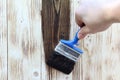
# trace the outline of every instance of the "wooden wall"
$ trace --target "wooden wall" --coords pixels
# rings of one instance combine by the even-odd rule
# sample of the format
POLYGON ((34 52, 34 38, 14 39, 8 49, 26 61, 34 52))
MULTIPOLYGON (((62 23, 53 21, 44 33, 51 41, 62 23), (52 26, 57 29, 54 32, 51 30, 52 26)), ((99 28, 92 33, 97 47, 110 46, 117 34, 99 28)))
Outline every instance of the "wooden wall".
MULTIPOLYGON (((119 80, 120 78, 120 39, 119 35, 120 29, 120 24, 115 24, 110 27, 107 31, 91 35, 88 35, 85 39, 80 41, 80 48, 85 51, 84 52, 84 53, 77 63, 74 70, 73 71, 70 75, 66 75, 58 71, 53 69, 49 69, 49 68, 45 63, 45 56, 43 44, 43 42, 41 20, 42 0, 0 0, 0 80, 119 80)), ((70 12, 71 10, 70 17, 71 24, 70 38, 72 39, 78 27, 75 22, 74 17, 74 13, 75 9, 79 4, 80 6, 80 0, 70 0, 71 5, 70 12)))
MULTIPOLYGON (((81 47, 84 51, 84 53, 81 58, 78 62, 75 69, 74 70, 73 75, 75 79, 72 80, 119 80, 120 78, 120 46, 120 39, 119 35, 120 29, 120 24, 113 24, 109 29, 103 32, 91 35, 88 35, 85 39, 80 41, 81 45, 81 47)), ((76 6, 80 5, 80 0, 72 0, 71 5, 72 9, 71 14, 71 29, 72 27, 71 36, 73 31, 74 33, 76 29, 75 28, 76 25, 73 18, 74 18, 74 11, 76 6)))

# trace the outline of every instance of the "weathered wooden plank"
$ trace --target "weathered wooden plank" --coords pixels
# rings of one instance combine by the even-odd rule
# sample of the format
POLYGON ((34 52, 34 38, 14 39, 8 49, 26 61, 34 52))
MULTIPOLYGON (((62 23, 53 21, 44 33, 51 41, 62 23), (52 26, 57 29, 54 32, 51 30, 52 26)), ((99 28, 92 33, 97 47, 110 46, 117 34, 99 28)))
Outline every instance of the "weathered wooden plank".
MULTIPOLYGON (((46 56, 46 61, 47 59, 54 49, 60 39, 69 39, 70 25, 70 0, 43 0, 42 3, 42 25, 43 37, 44 45, 44 49, 46 56)), ((69 76, 65 75, 64 74, 60 72, 55 70, 55 69, 48 68, 49 74, 48 72, 49 76, 49 79, 52 80, 71 80, 69 76)))
MULTIPOLYGON (((8 0, 7 8, 8 12, 8 66, 8 80, 119 80, 120 78, 119 73, 120 75, 120 64, 119 66, 120 57, 119 52, 120 54, 120 40, 119 36, 120 28, 120 24, 115 24, 110 28, 106 31, 101 33, 96 34, 87 36, 84 40, 80 41, 81 45, 81 47, 84 51, 84 53, 76 65, 73 72, 69 75, 64 75, 64 74, 53 69, 48 68, 45 63, 45 57, 44 50, 45 50, 46 53, 46 50, 50 52, 56 45, 60 38, 63 38, 68 39, 69 35, 68 28, 70 25, 67 20, 69 19, 68 16, 69 15, 65 16, 66 14, 70 14, 66 11, 70 9, 66 7, 63 11, 64 6, 69 6, 64 2, 67 2, 67 0, 43 0, 44 5, 43 6, 43 24, 42 29, 45 29, 41 31, 41 13, 40 15, 41 7, 41 0, 8 0), (44 49, 43 49, 42 31, 43 31, 44 42, 46 39, 46 43, 44 43, 44 46, 48 45, 52 48, 44 49), (55 26, 59 26, 58 29, 58 33, 54 31, 55 26), (65 29, 68 33, 62 32, 65 29), (58 20, 58 12, 60 16, 58 20), (54 34, 58 34, 57 38, 54 34), (48 32, 49 29, 52 32, 48 32), (48 37, 48 34, 52 34, 50 35, 48 37), (44 4, 47 2, 47 5, 44 4), (52 14, 56 13, 56 15, 52 14), (55 41, 53 40, 58 39, 55 41), (64 12, 65 9, 66 12, 64 12), (59 6, 61 5, 62 7, 59 6), (60 9, 60 14, 59 12, 60 9), (53 39, 50 38, 52 37, 53 39)), ((1 68, 0 75, 0 79, 3 80, 7 80, 7 32, 6 11, 6 0, 0 0, 0 54, 0 70, 1 68)), ((75 8, 80 4, 80 0, 71 0, 71 29, 70 38, 72 39, 78 28, 78 27, 75 22, 74 17, 75 8)))
POLYGON ((85 54, 84 54, 82 59, 83 63, 82 62, 83 66, 83 79, 96 80, 119 80, 120 76, 119 75, 120 70, 119 59, 120 58, 119 55, 120 51, 119 48, 118 44, 119 46, 119 41, 120 39, 118 33, 119 35, 120 28, 116 26, 119 24, 115 24, 117 25, 114 25, 106 31, 101 33, 99 33, 95 35, 96 34, 86 37, 86 38, 83 43, 84 43, 83 46, 84 51, 85 49, 85 54))
MULTIPOLYGON (((88 35, 84 40, 80 41, 82 49, 84 50, 84 54, 82 56, 80 61, 78 61, 77 65, 75 67, 73 74, 73 80, 119 80, 120 78, 119 73, 120 75, 120 65, 119 61, 120 57, 119 58, 120 48, 119 44, 120 40, 119 36, 120 28, 120 24, 114 24, 113 26, 106 31, 104 32, 91 35, 88 35)), ((74 19, 74 15, 73 15, 75 11, 75 7, 78 7, 75 5, 80 5, 80 0, 71 0, 71 18, 71 37, 73 37, 73 33, 74 35, 77 29, 74 19)))
POLYGON ((8 79, 11 80, 42 80, 42 75, 41 77, 42 71, 41 61, 43 53, 42 47, 41 49, 42 44, 41 23, 41 17, 40 13, 41 7, 40 8, 41 2, 41 0, 8 0, 8 35, 8 79))
POLYGON ((69 38, 70 26, 69 28, 70 24, 69 25, 70 21, 70 17, 69 0, 48 0, 50 1, 46 0, 43 0, 42 3, 42 28, 43 34, 44 44, 45 52, 47 55, 48 57, 49 55, 53 50, 56 45, 57 45, 59 40, 62 39, 67 39, 69 38))
POLYGON ((101 40, 105 41, 101 44, 103 44, 102 48, 103 46, 102 50, 103 54, 102 52, 102 61, 103 59, 102 66, 102 72, 103 80, 119 80, 120 78, 119 73, 120 75, 120 39, 119 35, 120 29, 120 24, 114 24, 110 29, 105 32, 104 31, 103 39, 101 40))
POLYGON ((6 12, 7 8, 6 7, 6 0, 0 0, 0 80, 7 80, 7 19, 6 12))
MULTIPOLYGON (((71 39, 75 37, 74 36, 79 27, 76 23, 75 20, 75 12, 76 8, 80 5, 80 0, 71 0, 71 20, 70 18, 71 22, 71 28, 70 35, 71 39)), ((72 80, 83 80, 83 76, 82 71, 83 73, 82 66, 83 68, 82 63, 82 57, 80 57, 78 61, 77 61, 73 71, 72 78, 72 80)), ((79 48, 83 47, 81 45, 81 41, 79 42, 80 46, 79 48)))
POLYGON ((98 33, 99 34, 90 35, 86 37, 82 43, 84 43, 82 45, 84 52, 83 56, 82 57, 82 64, 83 68, 82 66, 83 73, 82 71, 83 75, 83 79, 88 80, 102 80, 102 52, 103 54, 102 49, 103 48, 102 45, 104 45, 100 43, 102 43, 102 34, 98 33))

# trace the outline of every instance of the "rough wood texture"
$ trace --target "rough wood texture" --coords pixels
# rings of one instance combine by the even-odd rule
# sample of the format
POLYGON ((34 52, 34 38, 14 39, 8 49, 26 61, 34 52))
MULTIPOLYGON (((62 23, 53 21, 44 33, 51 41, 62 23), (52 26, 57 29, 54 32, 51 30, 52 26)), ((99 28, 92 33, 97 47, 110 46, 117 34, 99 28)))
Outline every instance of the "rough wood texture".
MULTIPOLYGON (((58 43, 60 39, 69 39, 70 25, 70 0, 43 0, 42 3, 42 23, 43 37, 44 45, 44 49, 46 56, 46 61, 47 59, 54 49, 55 47, 58 43)), ((49 77, 50 80, 70 80, 70 78, 62 73, 53 69, 52 69, 48 67, 48 71, 49 77)))
POLYGON ((58 43, 59 40, 62 39, 69 39, 70 23, 70 9, 69 0, 43 0, 42 3, 42 24, 43 36, 44 44, 44 48, 46 55, 46 56, 50 56, 49 55, 53 50, 58 43))
POLYGON ((42 67, 41 63, 44 63, 40 61, 42 61, 43 49, 41 45, 42 45, 41 24, 41 20, 40 11, 41 9, 40 4, 41 6, 40 0, 8 0, 7 9, 8 7, 8 79, 11 80, 42 80, 42 67))
POLYGON ((43 22, 49 23, 47 24, 43 23, 43 26, 41 26, 41 12, 42 6, 41 0, 0 0, 0 80, 119 80, 120 78, 119 73, 120 75, 120 39, 119 35, 120 29, 120 24, 115 24, 110 28, 106 31, 101 33, 96 34, 87 36, 85 39, 80 41, 81 45, 80 48, 84 49, 84 53, 77 63, 74 70, 70 75, 66 75, 60 72, 50 68, 45 64, 45 54, 43 45, 42 30, 43 32, 44 38, 47 37, 46 41, 50 41, 48 44, 47 42, 44 44, 48 45, 53 46, 48 49, 53 49, 57 42, 56 41, 54 45, 53 43, 55 38, 57 41, 61 38, 67 38, 67 40, 69 36, 67 32, 65 31, 69 32, 70 25, 72 26, 71 27, 70 34, 70 38, 72 39, 78 28, 78 27, 75 22, 74 17, 74 13, 77 6, 80 5, 80 0, 70 0, 71 6, 70 8, 71 12, 69 14, 69 7, 68 9, 69 4, 69 0, 43 0, 43 3, 47 2, 47 5, 43 4, 43 13, 47 12, 50 14, 42 14, 44 16, 43 18, 43 22), (54 30, 55 26, 59 26, 58 28, 58 32, 53 33, 55 29, 54 30), (52 31, 53 32, 47 32, 46 28, 52 31), (68 20, 69 20, 69 16, 70 14, 71 25, 68 20), (47 33, 51 34, 48 38, 47 33), (52 34, 57 34, 58 38, 54 35, 52 34), (50 20, 46 19, 50 16, 50 20), (53 13, 57 13, 54 16, 53 13), (61 17, 56 17, 59 15, 61 17), (52 37, 53 39, 49 38, 52 37), (64 33, 61 32, 64 31, 64 33), (63 11, 65 10, 66 12, 63 11), (44 30, 41 29, 43 28, 44 30))
POLYGON ((7 8, 6 7, 6 0, 0 0, 0 80, 7 80, 7 19, 6 12, 7 8))
MULTIPOLYGON (((110 28, 104 32, 99 33, 91 35, 88 35, 85 39, 80 41, 82 49, 84 50, 84 53, 80 59, 75 67, 73 74, 73 80, 119 80, 120 78, 119 73, 120 75, 120 62, 119 64, 120 58, 120 39, 119 35, 120 29, 120 24, 115 24, 110 28)), ((73 35, 77 29, 77 25, 74 22, 74 15, 73 15, 75 11, 76 5, 80 5, 80 0, 71 0, 71 18, 71 37, 73 37, 73 35)))
MULTIPOLYGON (((71 12, 70 19, 71 17, 70 21, 71 19, 71 25, 70 38, 72 39, 74 36, 79 27, 76 23, 75 20, 75 11, 78 6, 79 6, 80 0, 71 0, 71 12)), ((81 58, 77 61, 79 62, 76 62, 76 64, 74 68, 72 76, 73 76, 72 79, 73 80, 83 80, 83 75, 82 70, 83 72, 82 67, 83 67, 82 64, 82 57, 79 57, 81 58)), ((81 49, 81 44, 80 47, 81 49)), ((81 42, 80 41, 80 43, 81 43, 81 42)))

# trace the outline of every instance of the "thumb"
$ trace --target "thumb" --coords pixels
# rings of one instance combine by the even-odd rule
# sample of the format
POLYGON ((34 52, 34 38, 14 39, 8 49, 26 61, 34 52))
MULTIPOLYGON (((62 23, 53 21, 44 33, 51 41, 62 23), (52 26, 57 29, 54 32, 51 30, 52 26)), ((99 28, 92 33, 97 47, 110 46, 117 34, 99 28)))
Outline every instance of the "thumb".
POLYGON ((90 32, 89 28, 85 26, 86 27, 82 27, 80 31, 78 33, 78 37, 79 39, 83 39, 86 35, 90 33, 90 32))

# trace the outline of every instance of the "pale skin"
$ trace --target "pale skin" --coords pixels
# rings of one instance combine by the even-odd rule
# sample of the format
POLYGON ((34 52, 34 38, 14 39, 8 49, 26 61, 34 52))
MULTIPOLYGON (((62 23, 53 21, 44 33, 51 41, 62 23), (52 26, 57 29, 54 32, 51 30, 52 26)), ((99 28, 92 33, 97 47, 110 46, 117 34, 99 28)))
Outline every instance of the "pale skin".
POLYGON ((81 29, 78 34, 79 39, 83 39, 87 34, 92 34, 103 31, 107 29, 114 23, 119 23, 120 21, 120 0, 82 0, 80 6, 76 9, 75 16, 76 22, 81 28, 81 29), (82 24, 84 23, 84 25, 85 23, 84 28, 82 24))

